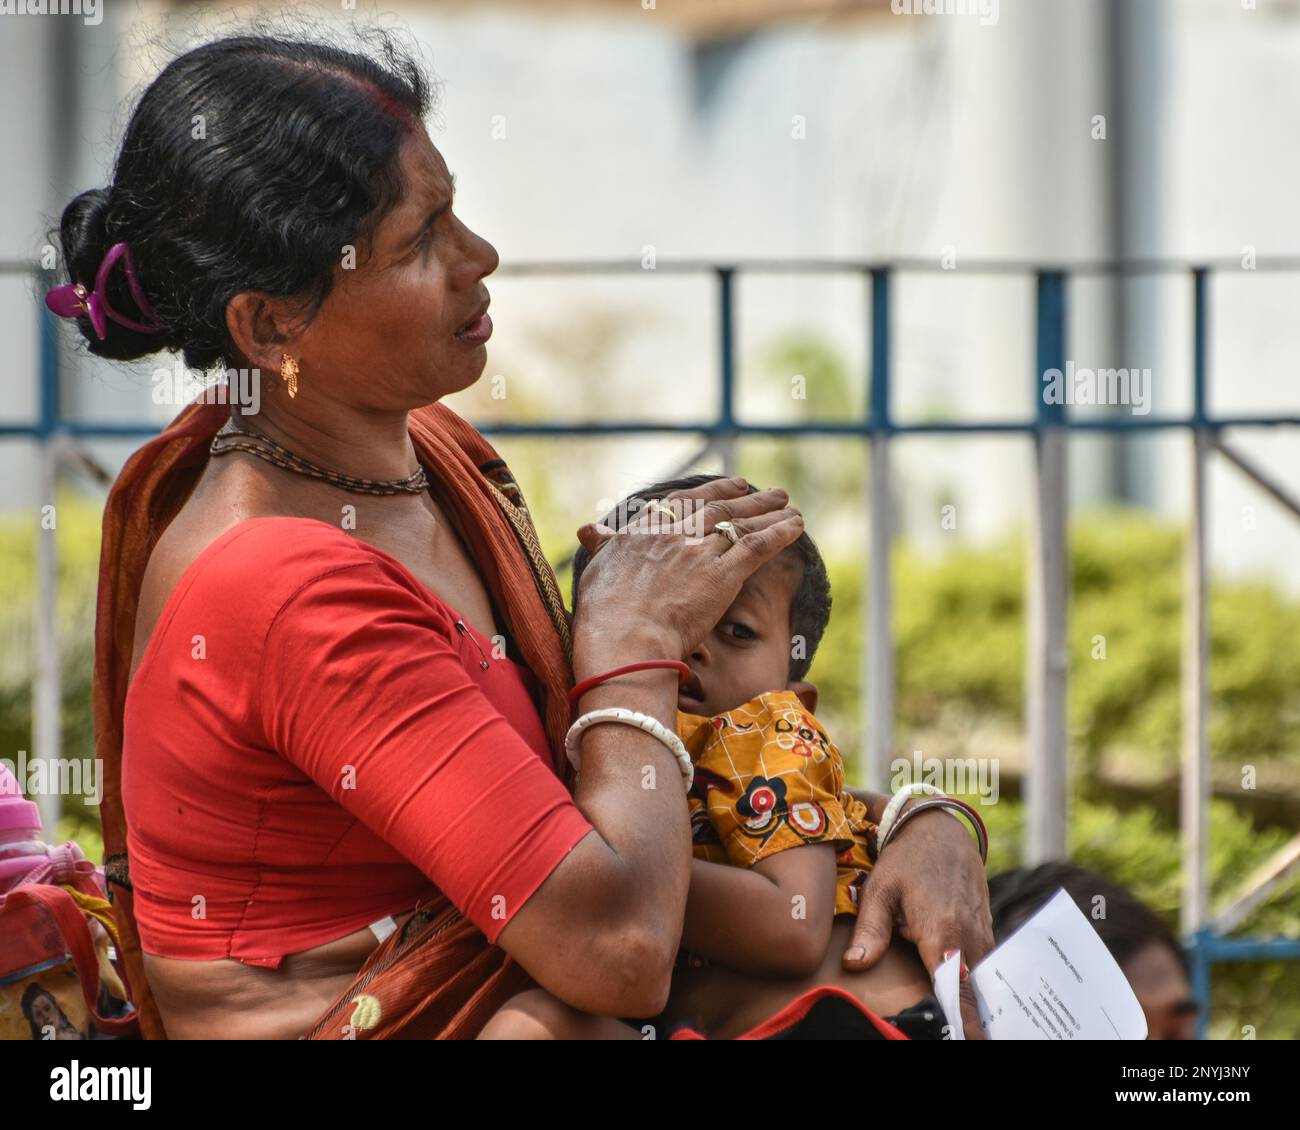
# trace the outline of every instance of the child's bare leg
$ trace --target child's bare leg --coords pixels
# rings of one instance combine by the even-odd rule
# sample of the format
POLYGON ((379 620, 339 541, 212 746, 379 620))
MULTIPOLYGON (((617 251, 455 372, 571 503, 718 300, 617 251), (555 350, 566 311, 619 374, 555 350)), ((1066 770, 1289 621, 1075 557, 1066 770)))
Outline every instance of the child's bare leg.
POLYGON ((488 1022, 477 1038, 482 1040, 642 1040, 642 1033, 614 1018, 596 1016, 580 1012, 541 989, 532 989, 519 994, 509 1000, 488 1022))

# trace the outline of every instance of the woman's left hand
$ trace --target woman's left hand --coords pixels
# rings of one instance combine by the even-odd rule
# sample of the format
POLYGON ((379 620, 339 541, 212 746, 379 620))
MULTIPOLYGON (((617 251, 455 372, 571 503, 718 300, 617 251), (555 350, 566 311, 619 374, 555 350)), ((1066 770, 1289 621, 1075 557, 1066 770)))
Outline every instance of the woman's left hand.
MULTIPOLYGON (((922 813, 898 830, 877 860, 869 878, 861 890, 858 913, 852 940, 843 957, 843 968, 857 972, 871 967, 885 954, 895 929, 915 946, 932 979, 946 952, 959 948, 966 970, 974 967, 994 946, 985 869, 973 839, 963 823, 943 810, 922 813)), ((963 977, 960 985, 963 1028, 966 1039, 985 1039, 968 975, 963 977)), ((874 796, 857 793, 871 807, 874 796)))

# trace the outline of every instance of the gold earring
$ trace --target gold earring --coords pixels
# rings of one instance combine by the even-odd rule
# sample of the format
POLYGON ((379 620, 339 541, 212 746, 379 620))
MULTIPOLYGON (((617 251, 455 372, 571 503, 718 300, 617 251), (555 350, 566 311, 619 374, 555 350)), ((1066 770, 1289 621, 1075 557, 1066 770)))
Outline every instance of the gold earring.
POLYGON ((297 361, 286 352, 282 356, 280 371, 281 378, 287 385, 288 392, 291 399, 297 396, 299 368, 297 361))

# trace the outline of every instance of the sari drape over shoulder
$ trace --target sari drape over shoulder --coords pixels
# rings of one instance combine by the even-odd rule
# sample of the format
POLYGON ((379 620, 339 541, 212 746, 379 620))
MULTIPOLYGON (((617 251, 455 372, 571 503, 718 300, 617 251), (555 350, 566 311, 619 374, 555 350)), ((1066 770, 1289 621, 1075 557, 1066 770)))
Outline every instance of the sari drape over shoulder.
MULTIPOLYGON (((165 431, 131 455, 111 489, 104 510, 95 635, 94 707, 96 755, 102 766, 102 817, 106 871, 127 974, 145 1038, 167 1037, 146 979, 134 917, 121 787, 124 706, 133 651, 137 606, 145 569, 154 546, 183 504, 207 463, 209 440, 230 415, 228 405, 201 403, 185 408, 165 431)), ((555 772, 571 790, 573 781, 562 744, 572 716, 566 695, 573 683, 569 616, 553 572, 543 554, 523 496, 504 460, 472 426, 440 403, 410 413, 409 430, 413 444, 476 563, 524 663, 537 678, 544 701, 540 705, 555 772)), ((442 896, 424 907, 374 951, 351 984, 303 1037, 312 1039, 471 1038, 509 997, 532 983, 520 966, 492 944, 442 896)))

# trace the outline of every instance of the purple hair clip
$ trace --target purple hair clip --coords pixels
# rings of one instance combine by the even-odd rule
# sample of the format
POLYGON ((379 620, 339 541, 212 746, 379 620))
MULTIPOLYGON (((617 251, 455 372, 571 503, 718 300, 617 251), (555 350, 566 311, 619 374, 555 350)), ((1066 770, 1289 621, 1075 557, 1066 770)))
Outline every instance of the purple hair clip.
POLYGON ((107 332, 107 318, 139 333, 157 333, 162 329, 145 297, 137 277, 128 242, 119 242, 108 251, 97 272, 93 290, 88 291, 82 283, 65 284, 51 289, 45 296, 46 306, 58 316, 68 318, 88 316, 99 339, 104 340, 107 332), (106 284, 109 272, 119 259, 123 259, 129 288, 138 309, 149 319, 148 323, 137 321, 126 317, 113 308, 108 298, 106 284))

